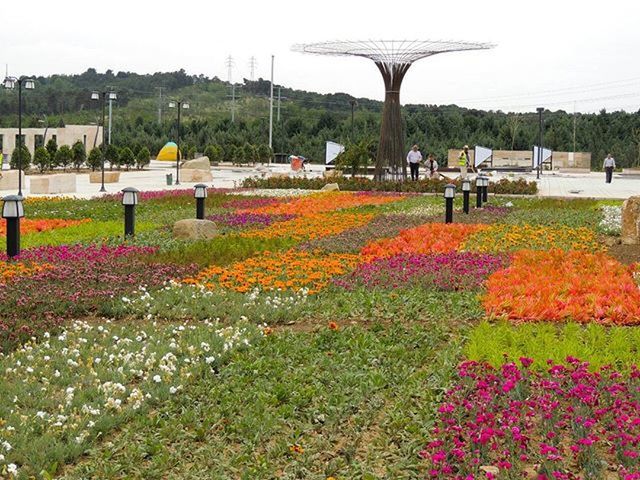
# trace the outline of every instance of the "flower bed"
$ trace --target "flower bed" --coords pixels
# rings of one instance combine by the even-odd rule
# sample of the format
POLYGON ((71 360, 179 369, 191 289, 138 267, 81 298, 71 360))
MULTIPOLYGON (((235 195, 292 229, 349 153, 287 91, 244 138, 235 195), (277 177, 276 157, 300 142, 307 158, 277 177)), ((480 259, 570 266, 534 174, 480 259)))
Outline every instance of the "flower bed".
POLYGON ((9 262, 5 260, 0 262, 0 286, 4 284, 12 278, 17 276, 22 277, 30 276, 47 269, 54 268, 49 264, 44 263, 40 264, 29 264, 14 262, 9 262))
MULTIPOLYGON (((21 234, 25 234, 34 233, 70 227, 87 223, 91 221, 90 219, 73 220, 59 219, 35 219, 23 218, 20 223, 20 230, 21 234)), ((2 221, 0 224, 0 236, 6 236, 6 222, 2 221)))
POLYGON ((535 373, 529 370, 531 359, 521 358, 522 367, 510 363, 497 370, 474 362, 463 363, 459 369, 459 382, 445 395, 430 441, 421 453, 428 465, 429 478, 452 479, 571 479, 622 478, 629 480, 637 479, 640 474, 640 419, 637 393, 640 389, 640 372, 635 368, 626 376, 608 368, 596 373, 588 372, 588 364, 569 357, 569 366, 549 364, 548 373, 535 373))
POLYGON ((275 215, 267 214, 245 213, 221 213, 208 216, 207 219, 214 222, 220 226, 224 226, 234 230, 238 230, 250 228, 263 228, 271 225, 277 222, 282 222, 293 219, 295 215, 275 215))
POLYGON ((0 353, 0 388, 3 400, 0 405, 0 477, 9 470, 24 478, 53 478, 59 467, 84 453, 94 441, 102 439, 122 422, 178 395, 194 380, 204 375, 212 375, 225 364, 226 359, 232 351, 249 347, 263 335, 258 327, 241 324, 224 328, 208 322, 195 324, 163 325, 138 324, 134 326, 104 323, 97 326, 82 322, 75 322, 56 336, 44 331, 42 342, 31 342, 5 356, 0 353))
POLYGON ((403 231, 395 238, 379 240, 366 245, 361 252, 364 257, 371 258, 384 258, 402 254, 423 254, 446 253, 458 250, 461 244, 472 234, 488 228, 486 225, 429 223, 424 225, 403 231))
POLYGON ((418 286, 423 288, 450 291, 470 290, 481 288, 489 275, 499 269, 505 266, 508 261, 506 257, 484 254, 450 252, 452 253, 429 255, 399 255, 387 258, 378 259, 371 263, 359 265, 355 271, 342 277, 334 279, 334 283, 348 290, 361 286, 373 288, 393 289, 408 286, 418 286))
POLYGON ((313 239, 338 234, 346 230, 366 224, 374 218, 374 214, 347 213, 330 212, 321 214, 310 214, 296 218, 287 221, 274 223, 267 227, 248 231, 241 233, 241 237, 252 238, 256 237, 264 239, 281 238, 290 238, 296 240, 302 240, 313 239))
POLYGON ((354 267, 360 260, 357 255, 343 254, 334 254, 330 256, 323 256, 316 252, 309 252, 293 250, 281 253, 267 252, 240 262, 235 263, 226 268, 213 266, 204 270, 194 277, 187 278, 183 281, 188 284, 201 284, 208 288, 224 288, 245 293, 258 289, 262 291, 281 290, 290 290, 295 291, 306 290, 308 294, 315 294, 327 285, 331 277, 343 274, 354 267))
POLYGON ((603 254, 593 254, 577 251, 566 252, 556 249, 548 251, 519 251, 514 254, 511 266, 492 275, 488 281, 484 305, 487 315, 518 321, 557 321, 572 320, 583 323, 593 321, 600 323, 632 325, 640 323, 640 290, 635 282, 630 268, 603 254))
POLYGON ((516 225, 494 224, 469 237, 460 248, 465 250, 488 253, 493 252, 502 252, 526 249, 539 250, 557 249, 568 250, 578 250, 590 252, 604 251, 605 246, 599 243, 593 230, 586 228, 573 228, 561 226, 554 227, 539 225, 516 225))

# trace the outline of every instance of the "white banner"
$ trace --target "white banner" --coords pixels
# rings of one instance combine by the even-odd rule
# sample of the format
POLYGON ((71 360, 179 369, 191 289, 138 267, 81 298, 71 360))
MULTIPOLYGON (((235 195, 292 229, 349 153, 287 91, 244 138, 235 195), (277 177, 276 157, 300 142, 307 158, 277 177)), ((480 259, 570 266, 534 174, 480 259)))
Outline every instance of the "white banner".
POLYGON ((337 156, 345 150, 345 146, 328 140, 326 143, 326 152, 325 163, 328 164, 334 161, 337 156))
POLYGON ((475 148, 474 163, 475 167, 477 167, 484 162, 492 157, 492 149, 476 145, 475 148))
POLYGON ((553 152, 550 150, 543 147, 542 150, 542 156, 541 161, 538 157, 539 153, 539 147, 534 145, 532 155, 532 165, 535 170, 538 166, 538 162, 543 163, 551 158, 553 152))

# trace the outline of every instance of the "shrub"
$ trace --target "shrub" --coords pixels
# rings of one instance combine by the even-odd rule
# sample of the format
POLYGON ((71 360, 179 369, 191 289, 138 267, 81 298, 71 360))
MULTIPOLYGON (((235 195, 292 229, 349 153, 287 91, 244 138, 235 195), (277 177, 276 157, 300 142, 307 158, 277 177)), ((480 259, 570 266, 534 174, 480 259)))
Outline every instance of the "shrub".
POLYGON ((210 161, 216 163, 222 161, 223 157, 223 153, 221 147, 217 145, 210 145, 205 148, 204 155, 208 157, 210 161))
POLYGON ((52 138, 47 141, 45 148, 47 149, 51 160, 53 160, 57 151, 58 147, 57 143, 55 139, 52 138))
MULTIPOLYGON (((29 150, 26 145, 22 145, 21 152, 22 152, 21 159, 21 167, 23 171, 27 171, 29 169, 31 162, 31 154, 29 150)), ((10 167, 13 169, 18 169, 18 146, 13 151, 10 161, 10 167)))
POLYGON ((55 166, 62 167, 64 171, 71 163, 73 158, 73 153, 70 147, 66 145, 62 145, 56 153, 55 158, 55 162, 55 166))
POLYGON ((137 154, 136 159, 136 165, 138 169, 144 169, 145 166, 149 165, 150 161, 150 152, 149 150, 146 146, 141 148, 140 149, 137 154))
POLYGON ((257 151, 258 160, 262 163, 268 163, 269 161, 273 156, 273 152, 272 150, 269 146, 265 144, 262 144, 258 146, 257 151))
POLYGON ((85 147, 83 143, 78 141, 73 144, 72 151, 72 161, 75 168, 79 170, 86 160, 86 151, 85 147))
POLYGON ((107 145, 104 156, 106 161, 110 163, 110 169, 113 169, 114 165, 120 168, 120 152, 118 148, 113 145, 107 145))
POLYGON ((125 166, 128 171, 135 163, 135 156, 132 151, 129 147, 124 147, 120 153, 119 164, 125 166))
POLYGON ((41 173, 48 169, 50 165, 51 158, 48 151, 45 147, 38 147, 35 151, 33 160, 33 164, 37 167, 40 173, 41 173))
POLYGON ((87 162, 88 166, 94 171, 102 167, 103 158, 102 151, 100 147, 95 147, 90 151, 89 156, 87 162))

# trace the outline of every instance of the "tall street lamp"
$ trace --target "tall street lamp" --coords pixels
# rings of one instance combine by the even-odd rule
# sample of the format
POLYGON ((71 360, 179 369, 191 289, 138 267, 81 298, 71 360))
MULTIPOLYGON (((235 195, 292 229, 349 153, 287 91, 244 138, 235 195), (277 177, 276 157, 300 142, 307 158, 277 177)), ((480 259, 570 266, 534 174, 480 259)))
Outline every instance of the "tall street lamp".
POLYGON ((349 102, 351 106, 351 141, 353 141, 354 133, 354 109, 358 104, 356 100, 352 98, 349 102))
POLYGON ((181 110, 190 108, 189 102, 182 100, 177 101, 173 100, 169 102, 169 108, 177 108, 177 136, 176 143, 177 147, 176 158, 176 180, 175 184, 178 185, 180 184, 179 179, 179 166, 181 154, 180 153, 180 126, 181 110))
POLYGON ((538 157, 537 179, 541 178, 540 177, 542 160, 543 150, 543 114, 544 108, 538 106, 537 111, 539 115, 539 138, 538 157))
POLYGON ((18 147, 17 151, 18 157, 18 168, 19 172, 18 181, 18 195, 22 197, 22 148, 23 144, 22 139, 22 88, 29 89, 35 89, 35 80, 28 78, 21 78, 11 77, 7 76, 3 83, 4 88, 11 89, 15 88, 16 83, 18 87, 18 147))
POLYGON ((101 99, 102 117, 102 142, 101 146, 102 154, 101 177, 101 185, 100 192, 106 192, 104 180, 105 178, 105 160, 106 148, 105 125, 105 107, 106 99, 110 100, 117 100, 117 94, 112 91, 102 91, 104 92, 93 91, 91 95, 91 99, 97 101, 101 99))

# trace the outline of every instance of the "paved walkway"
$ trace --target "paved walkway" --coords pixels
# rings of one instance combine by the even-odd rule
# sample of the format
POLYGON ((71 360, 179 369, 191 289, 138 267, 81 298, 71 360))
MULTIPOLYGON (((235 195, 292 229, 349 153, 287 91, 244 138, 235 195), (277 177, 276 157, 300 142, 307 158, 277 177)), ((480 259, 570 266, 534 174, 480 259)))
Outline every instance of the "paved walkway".
MULTIPOLYGON (((625 199, 633 195, 640 195, 640 175, 615 174, 611 185, 604 182, 604 173, 551 173, 545 172, 538 181, 540 196, 586 198, 617 199, 625 199)), ((142 191, 167 190, 193 188, 194 183, 184 183, 168 186, 166 182, 166 175, 171 172, 175 179, 175 164, 166 162, 152 161, 148 169, 141 171, 121 171, 120 182, 115 184, 106 184, 107 193, 115 193, 128 186, 135 187, 142 191)), ((268 167, 238 167, 228 166, 212 167, 213 180, 212 185, 217 188, 233 188, 239 186, 244 179, 249 177, 273 174, 293 174, 288 164, 273 164, 268 167)), ((100 185, 89 183, 89 174, 77 174, 77 192, 58 195, 88 198, 98 196, 100 185)), ((497 174, 490 178, 496 180, 506 177, 512 179, 524 178, 529 181, 536 181, 535 174, 519 174, 497 174)), ((323 165, 311 165, 306 174, 309 177, 321 176, 325 170, 323 165)), ((27 176, 26 185, 22 192, 27 196, 33 196, 29 191, 29 176, 27 176)), ((16 191, 0 191, 1 197, 16 191)))

